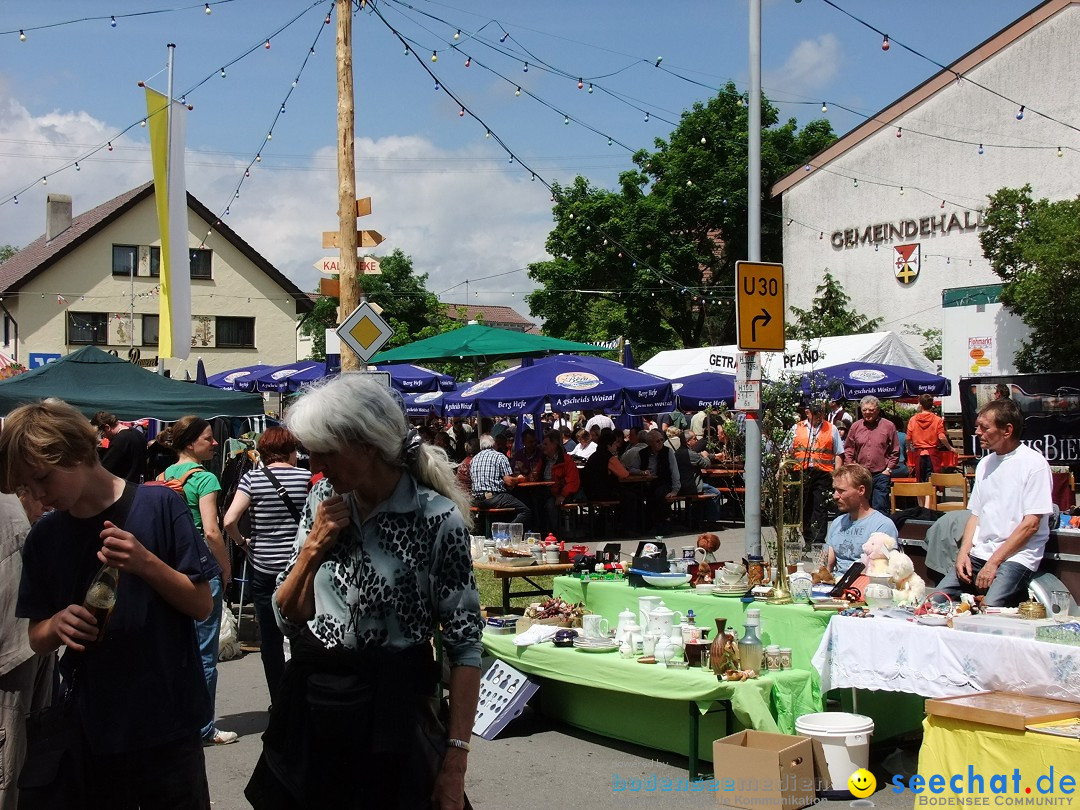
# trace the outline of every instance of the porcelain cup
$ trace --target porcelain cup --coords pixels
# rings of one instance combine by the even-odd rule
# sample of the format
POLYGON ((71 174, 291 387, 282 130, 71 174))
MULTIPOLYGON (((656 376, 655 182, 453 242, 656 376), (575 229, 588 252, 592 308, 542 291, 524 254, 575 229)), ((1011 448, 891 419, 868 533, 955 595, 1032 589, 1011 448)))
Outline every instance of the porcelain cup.
POLYGON ((740 582, 746 573, 746 569, 743 565, 728 562, 718 572, 722 583, 728 585, 734 585, 740 582))
POLYGON ((607 636, 609 628, 608 621, 599 614, 588 614, 582 617, 582 623, 583 635, 588 638, 602 638, 607 636))

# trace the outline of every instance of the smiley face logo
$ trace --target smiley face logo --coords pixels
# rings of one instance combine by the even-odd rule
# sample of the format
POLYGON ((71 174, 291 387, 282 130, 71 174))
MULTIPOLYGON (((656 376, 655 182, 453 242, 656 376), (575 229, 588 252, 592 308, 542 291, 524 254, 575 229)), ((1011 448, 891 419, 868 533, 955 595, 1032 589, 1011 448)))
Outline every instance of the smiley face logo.
POLYGON ((876 789, 876 780, 872 773, 866 769, 859 769, 850 776, 848 782, 848 788, 852 795, 858 798, 865 798, 873 794, 876 789))

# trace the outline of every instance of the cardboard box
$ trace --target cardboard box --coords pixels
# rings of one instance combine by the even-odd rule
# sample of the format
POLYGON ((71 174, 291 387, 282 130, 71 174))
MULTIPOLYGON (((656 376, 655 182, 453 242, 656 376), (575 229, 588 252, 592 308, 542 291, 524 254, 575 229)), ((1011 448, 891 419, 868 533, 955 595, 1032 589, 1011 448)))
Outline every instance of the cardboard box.
POLYGON ((816 798, 813 746, 810 738, 751 730, 745 730, 713 742, 713 760, 719 803, 751 810, 795 810, 813 804, 816 798))
POLYGON ((925 704, 925 710, 928 715, 944 716, 970 722, 1023 731, 1028 724, 1080 717, 1080 704, 1065 701, 1001 692, 985 692, 977 694, 945 699, 928 699, 925 704))

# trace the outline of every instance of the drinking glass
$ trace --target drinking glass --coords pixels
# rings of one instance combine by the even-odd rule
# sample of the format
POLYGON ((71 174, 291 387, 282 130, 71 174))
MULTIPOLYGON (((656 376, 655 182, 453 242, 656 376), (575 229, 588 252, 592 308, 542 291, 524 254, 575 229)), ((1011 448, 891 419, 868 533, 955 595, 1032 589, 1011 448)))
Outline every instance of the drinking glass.
POLYGON ((522 543, 524 535, 524 527, 522 523, 519 522, 509 523, 508 526, 510 542, 512 546, 518 546, 522 543))
POLYGON ((496 545, 505 545, 508 539, 509 533, 508 523, 502 522, 492 522, 492 538, 496 541, 496 545))

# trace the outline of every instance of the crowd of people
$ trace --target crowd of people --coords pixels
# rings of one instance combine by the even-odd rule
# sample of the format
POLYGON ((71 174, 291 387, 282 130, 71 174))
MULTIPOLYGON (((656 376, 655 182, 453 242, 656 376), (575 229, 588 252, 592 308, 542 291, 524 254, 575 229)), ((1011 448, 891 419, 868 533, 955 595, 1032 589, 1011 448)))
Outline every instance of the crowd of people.
MULTIPOLYGON (((0 658, 4 752, 0 810, 16 806, 14 786, 25 756, 26 713, 61 699, 70 702, 82 730, 77 792, 87 808, 210 808, 204 749, 238 739, 215 723, 218 646, 224 595, 235 570, 226 537, 243 553, 262 639, 262 660, 270 707, 263 751, 245 793, 255 808, 465 806, 464 777, 479 688, 482 622, 470 555, 471 507, 504 508, 529 529, 557 531, 564 505, 580 501, 618 503, 631 515, 630 498, 644 500, 646 524, 655 531, 671 520, 671 501, 684 495, 704 495, 710 520, 718 518, 719 494, 701 474, 726 458, 712 450, 727 439, 706 413, 673 412, 622 430, 606 415, 548 413, 538 426, 483 419, 409 425, 397 394, 362 375, 344 375, 311 387, 288 412, 285 424, 265 430, 257 440, 259 464, 242 475, 230 502, 222 503, 222 484, 210 463, 219 447, 210 423, 196 415, 182 417, 148 444, 141 431, 102 411, 89 420, 60 399, 25 405, 7 415, 0 438, 0 504, 0 590, 5 642, 0 658), (92 611, 84 595, 101 568, 117 571, 116 605, 104 614, 92 611), (434 661, 432 641, 438 628, 448 675, 434 661), (448 701, 438 699, 440 679, 448 684, 448 701), (309 455, 310 471, 298 464, 301 449, 309 455), (622 484, 629 480, 642 484, 635 496, 622 484)), ((840 573, 853 563, 870 533, 897 534, 882 501, 903 460, 921 480, 939 468, 947 444, 943 423, 926 396, 902 431, 866 396, 855 420, 840 403, 808 403, 782 450, 803 476, 807 538, 826 543, 828 565, 840 573)), ((1045 459, 1020 442, 1024 418, 1006 397, 989 403, 979 413, 976 431, 988 453, 977 465, 975 489, 955 566, 938 588, 950 594, 976 589, 989 605, 1016 604, 1040 564, 1051 511, 1049 470, 1045 459)), ((37 770, 18 807, 47 807, 50 784, 37 770)))

